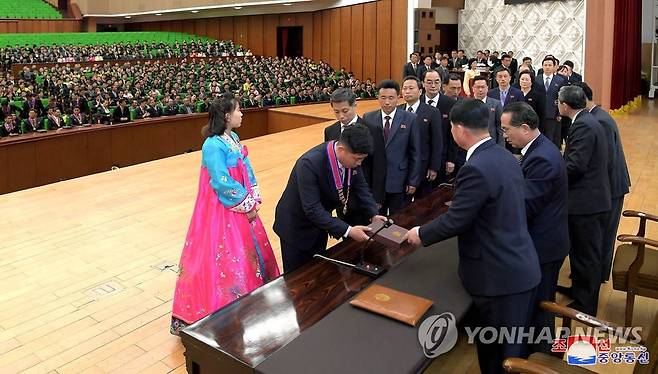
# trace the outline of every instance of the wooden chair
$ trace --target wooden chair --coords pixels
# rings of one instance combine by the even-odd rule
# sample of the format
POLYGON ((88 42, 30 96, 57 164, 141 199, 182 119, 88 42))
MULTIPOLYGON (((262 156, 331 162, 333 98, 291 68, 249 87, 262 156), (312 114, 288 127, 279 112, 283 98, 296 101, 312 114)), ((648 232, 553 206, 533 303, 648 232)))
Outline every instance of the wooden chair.
MULTIPOLYGON (((528 359, 514 358, 508 358, 503 362, 503 366, 506 371, 510 373, 549 374, 589 374, 596 373, 583 367, 570 365, 561 358, 552 355, 541 353, 534 353, 528 359)), ((571 308, 547 301, 542 301, 540 304, 542 309, 555 314, 563 319, 563 326, 571 326, 571 320, 576 320, 588 326, 599 329, 603 332, 615 331, 618 327, 610 323, 585 314, 571 308)), ((642 341, 637 344, 645 346, 649 352, 649 364, 643 365, 636 362, 633 373, 636 374, 654 374, 658 372, 658 360, 655 359, 658 354, 658 318, 651 327, 648 339, 642 341)), ((610 362, 611 368, 617 365, 610 362)))
POLYGON ((632 324, 635 296, 641 296, 658 299, 658 241, 646 238, 645 237, 647 219, 658 223, 658 216, 636 211, 627 210, 623 212, 623 217, 635 217, 641 219, 637 235, 618 235, 618 240, 624 244, 617 247, 612 271, 613 289, 627 293, 625 317, 625 326, 631 326, 632 324))

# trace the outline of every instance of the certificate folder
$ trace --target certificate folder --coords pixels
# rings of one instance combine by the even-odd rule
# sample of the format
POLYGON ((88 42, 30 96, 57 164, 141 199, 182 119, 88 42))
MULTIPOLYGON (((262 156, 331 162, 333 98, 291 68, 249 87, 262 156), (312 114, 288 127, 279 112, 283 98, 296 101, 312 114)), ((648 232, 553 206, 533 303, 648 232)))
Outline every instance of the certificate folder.
POLYGON ((404 323, 409 325, 414 326, 433 304, 433 301, 382 286, 377 284, 373 284, 355 297, 349 304, 387 317, 404 323))
POLYGON ((389 246, 393 246, 397 247, 401 246, 403 242, 403 238, 408 230, 405 229, 397 225, 393 224, 389 227, 381 228, 385 223, 377 220, 368 226, 373 230, 365 234, 370 235, 376 234, 373 239, 379 243, 389 246))

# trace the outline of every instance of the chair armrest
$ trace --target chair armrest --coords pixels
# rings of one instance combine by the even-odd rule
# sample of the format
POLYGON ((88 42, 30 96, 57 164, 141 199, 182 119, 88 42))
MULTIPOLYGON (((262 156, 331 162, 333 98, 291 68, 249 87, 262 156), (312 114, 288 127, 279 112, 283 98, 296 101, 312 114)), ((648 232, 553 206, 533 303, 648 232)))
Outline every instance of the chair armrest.
POLYGON ((517 358, 506 358, 503 363, 503 367, 507 372, 512 373, 542 374, 559 374, 559 373, 540 364, 525 359, 517 358))
POLYGON ((658 216, 650 214, 643 212, 632 210, 626 210, 621 214, 625 217, 645 218, 652 221, 657 222, 658 222, 658 216))
POLYGON ((632 235, 619 235, 617 238, 620 242, 631 243, 639 245, 643 244, 657 248, 658 248, 658 241, 650 239, 643 237, 632 235))
MULTIPOLYGON (((610 322, 603 320, 597 318, 566 306, 560 305, 554 302, 546 301, 540 302, 540 307, 544 310, 555 314, 561 317, 577 321, 588 326, 595 328, 611 335, 615 335, 618 331, 623 332, 624 327, 618 326, 610 322)), ((645 344, 643 340, 637 343, 644 346, 645 344)))

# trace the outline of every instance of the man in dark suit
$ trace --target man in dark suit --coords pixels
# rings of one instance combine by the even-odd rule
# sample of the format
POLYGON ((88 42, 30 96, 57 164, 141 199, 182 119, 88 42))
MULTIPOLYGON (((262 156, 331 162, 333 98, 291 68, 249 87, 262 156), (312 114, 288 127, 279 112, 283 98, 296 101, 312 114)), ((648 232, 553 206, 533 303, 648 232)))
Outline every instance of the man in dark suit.
POLYGON ((435 69, 439 74, 442 81, 447 78, 450 73, 449 71, 448 64, 448 58, 446 57, 441 57, 439 61, 440 61, 440 63, 435 69))
MULTIPOLYGON (((381 206, 380 212, 385 215, 397 213, 409 204, 421 181, 420 166, 421 152, 417 129, 415 125, 416 114, 397 109, 397 102, 400 91, 399 83, 391 80, 384 80, 379 85, 379 94, 378 99, 381 109, 364 114, 364 121, 381 129, 377 136, 383 138, 386 168, 385 176, 373 175, 373 190, 383 189, 385 197, 383 201, 377 201, 381 206)), ((381 155, 375 156, 378 151, 376 148, 374 157, 381 159, 381 155)), ((381 192, 374 195, 381 195, 381 192)))
POLYGON ((36 95, 32 93, 28 93, 26 96, 26 100, 23 104, 22 111, 22 117, 27 118, 29 114, 29 111, 33 109, 36 110, 38 116, 42 116, 46 114, 46 110, 42 102, 36 95))
MULTIPOLYGON (((452 202, 447 212, 428 224, 410 229, 405 238, 413 245, 429 245, 458 235, 459 273, 463 285, 473 299, 475 324, 479 327, 508 328, 527 328, 534 307, 536 287, 540 281, 541 275, 536 251, 527 228, 524 183, 522 172, 514 156, 491 140, 488 127, 489 107, 479 100, 465 99, 456 103, 450 114, 453 135, 458 144, 467 151, 467 161, 458 173, 455 184, 456 188, 452 202)), ((502 362, 509 357, 525 357, 525 344, 487 344, 477 341, 478 360, 482 373, 503 373, 502 362)))
POLYGON ((140 103, 140 107, 139 105, 135 110, 136 114, 134 118, 139 119, 149 118, 150 116, 149 109, 147 105, 148 100, 147 99, 143 99, 140 103))
POLYGON ((536 83, 545 89, 546 94, 545 107, 545 118, 543 122, 544 128, 539 130, 554 143, 559 149, 561 146, 561 123, 557 116, 560 116, 556 102, 558 97, 558 93, 561 87, 567 84, 566 80, 561 76, 556 73, 557 66, 556 61, 553 57, 549 56, 542 61, 543 73, 536 75, 536 83))
POLYGON ((499 100, 503 108, 509 103, 518 102, 524 102, 524 96, 520 89, 510 86, 512 74, 507 68, 501 67, 498 70, 494 71, 497 87, 488 91, 487 96, 499 100))
POLYGON ((419 133, 419 137, 421 154, 421 161, 420 174, 423 179, 416 193, 416 197, 420 198, 431 192, 433 183, 442 167, 445 155, 443 139, 442 119, 440 110, 430 106, 420 101, 422 83, 414 76, 409 76, 404 79, 402 89, 402 95, 406 103, 398 106, 398 109, 416 114, 416 121, 414 125, 419 133))
MULTIPOLYGON (((442 145, 444 145, 442 158, 445 163, 439 171, 438 181, 441 182, 447 180, 449 175, 456 172, 464 163, 465 155, 464 151, 462 158, 459 154, 462 150, 455 144, 450 133, 450 123, 448 115, 457 99, 440 92, 443 83, 437 71, 429 71, 426 75, 423 84, 425 92, 420 101, 435 108, 441 112, 442 120, 442 128, 444 132, 442 145), (452 149, 456 147, 459 151, 452 149)), ((459 81, 459 75, 451 74, 453 79, 456 77, 459 81)))
POLYGON ((459 50, 457 55, 457 59, 455 63, 455 68, 458 69, 462 68, 463 66, 468 64, 468 58, 465 54, 465 51, 463 50, 459 50))
POLYGON ((502 106, 500 101, 487 96, 488 92, 488 81, 486 77, 480 75, 475 77, 473 80, 473 88, 474 98, 483 101, 489 108, 489 117, 488 121, 490 134, 494 142, 504 147, 504 140, 500 124, 500 118, 502 114, 502 106))
POLYGON ((356 208, 365 212, 373 219, 387 219, 377 215, 377 207, 361 171, 360 164, 372 150, 372 137, 366 126, 354 125, 345 129, 338 140, 324 143, 313 148, 300 157, 294 166, 283 194, 276 207, 275 214, 274 231, 280 237, 284 272, 290 272, 310 261, 316 253, 324 252, 327 244, 327 233, 336 238, 349 238, 362 242, 367 240, 369 228, 365 226, 351 226, 338 218, 332 217, 331 211, 339 209, 346 213, 352 206, 351 201, 358 202, 356 208))
POLYGON ((564 61, 563 65, 566 69, 565 75, 569 84, 573 84, 578 83, 583 81, 582 76, 574 71, 574 64, 571 60, 567 60, 565 61, 564 61))
POLYGON ((402 78, 403 77, 404 79, 404 77, 412 75, 414 76, 418 76, 419 53, 415 52, 410 55, 410 61, 404 65, 402 78))
MULTIPOLYGON (((568 186, 565 163, 559 151, 538 129, 539 118, 530 105, 523 102, 511 103, 504 108, 501 120, 501 124, 505 138, 513 147, 521 150, 520 162, 525 181, 525 201, 528 230, 536 249, 542 275, 540 283, 537 288, 537 301, 554 301, 560 269, 569 250, 567 195, 568 186)), ((554 315, 536 307, 532 325, 537 333, 546 327, 551 333, 555 330, 554 315)), ((532 349, 550 354, 551 345, 546 340, 532 349)))
POLYGON ((595 117, 586 110, 586 97, 581 87, 573 86, 566 86, 561 88, 558 96, 560 115, 566 116, 572 119, 572 123, 567 140, 564 156, 566 164, 569 187, 568 193, 569 231, 571 246, 569 255, 571 266, 572 287, 571 292, 574 300, 569 306, 596 317, 601 280, 602 258, 602 243, 611 205, 610 182, 608 168, 608 151, 605 130, 595 117))
POLYGON ((37 109, 30 109, 29 111, 28 118, 24 120, 20 130, 24 133, 35 132, 44 129, 44 125, 42 119, 38 117, 37 109))
MULTIPOLYGON (((337 120, 334 124, 330 125, 324 129, 324 142, 335 140, 339 140, 341 133, 348 127, 357 124, 365 126, 365 122, 356 113, 356 96, 351 90, 344 88, 339 88, 332 93, 330 99, 332 109, 337 120)), ((351 225, 363 225, 368 223, 371 217, 358 210, 356 206, 350 206, 347 214, 343 214, 339 209, 336 215, 345 222, 351 225)), ((370 179, 372 176, 372 155, 370 155, 362 162, 361 169, 370 189, 371 183, 370 179)), ((351 204, 355 204, 352 200, 351 204)))
MULTIPOLYGON (((513 51, 509 51, 508 54, 509 57, 510 55, 510 62, 509 69, 511 72, 513 77, 515 76, 518 70, 518 63, 517 59, 514 58, 514 54, 513 51)), ((503 54, 503 58, 504 60, 504 56, 503 54)))
POLYGON ((609 280, 611 270, 616 236, 620 218, 623 207, 624 197, 629 191, 631 184, 630 178, 621 140, 618 127, 615 121, 607 112, 593 102, 593 93, 588 84, 584 82, 574 84, 583 89, 587 98, 586 109, 597 119, 604 129, 609 150, 608 154, 610 158, 610 176, 611 208, 604 231, 603 245, 602 282, 609 280))
POLYGON ((122 98, 122 99, 119 100, 119 106, 114 109, 114 123, 123 123, 130 122, 130 110, 126 104, 126 100, 122 98))
POLYGON ((423 80, 425 75, 429 70, 433 70, 434 69, 434 65, 433 60, 431 55, 426 55, 423 60, 423 64, 418 68, 418 77, 421 81, 423 80))
POLYGON ((332 93, 330 97, 331 106, 337 121, 324 129, 324 141, 338 140, 343 130, 347 127, 357 123, 364 124, 363 120, 356 114, 356 96, 351 90, 344 88, 339 88, 332 93))
POLYGON ((73 109, 73 113, 71 117, 71 122, 73 126, 80 126, 88 124, 89 122, 85 114, 81 113, 81 111, 80 107, 74 107, 73 109))
MULTIPOLYGON (((442 181, 446 181, 450 179, 451 174, 456 174, 463 164, 465 163, 466 151, 457 145, 451 133, 451 126, 447 113, 446 115, 442 110, 444 138, 444 148, 446 148, 446 159, 445 168, 446 172, 442 181)), ((462 84, 461 77, 457 74, 451 73, 448 78, 449 79, 443 81, 443 92, 446 94, 441 97, 446 97, 452 100, 450 105, 446 109, 449 111, 456 102, 463 98, 459 95, 462 91, 462 84)))

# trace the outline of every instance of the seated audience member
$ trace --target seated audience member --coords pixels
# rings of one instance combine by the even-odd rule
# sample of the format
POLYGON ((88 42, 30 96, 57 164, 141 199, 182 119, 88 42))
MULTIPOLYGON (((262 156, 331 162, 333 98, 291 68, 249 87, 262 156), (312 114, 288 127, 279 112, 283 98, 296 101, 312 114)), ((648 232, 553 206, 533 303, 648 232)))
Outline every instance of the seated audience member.
POLYGON ((21 131, 24 133, 35 132, 44 129, 44 124, 42 119, 38 117, 36 108, 29 110, 28 118, 25 119, 21 125, 21 131))
POLYGON ((13 115, 9 115, 5 117, 4 122, 0 127, 0 137, 5 137, 11 135, 9 134, 15 135, 19 134, 20 130, 20 126, 18 126, 15 119, 13 115))
POLYGON ((114 122, 117 123, 123 123, 130 122, 130 109, 127 107, 125 99, 120 99, 119 102, 119 106, 114 109, 114 122))
POLYGON ((144 99, 140 103, 139 107, 136 108, 136 119, 140 119, 149 118, 150 116, 149 108, 147 104, 148 100, 144 99))
POLYGON ((71 122, 72 126, 80 126, 85 125, 89 123, 87 116, 83 113, 81 111, 80 107, 74 107, 73 109, 73 113, 71 116, 71 122))

